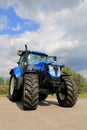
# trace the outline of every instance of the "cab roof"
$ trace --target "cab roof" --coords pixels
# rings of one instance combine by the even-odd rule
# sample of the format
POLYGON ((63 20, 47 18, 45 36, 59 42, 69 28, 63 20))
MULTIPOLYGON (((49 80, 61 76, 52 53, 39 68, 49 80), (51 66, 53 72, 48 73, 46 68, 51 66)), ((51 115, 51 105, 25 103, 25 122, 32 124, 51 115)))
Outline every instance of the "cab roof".
POLYGON ((33 50, 30 52, 35 54, 42 55, 46 55, 46 56, 48 55, 44 52, 36 51, 37 50, 33 50))
MULTIPOLYGON (((42 52, 34 50, 30 51, 31 50, 27 50, 27 54, 28 53, 37 54, 35 55, 40 55, 49 56, 44 52, 42 52)), ((21 54, 20 56, 24 55, 26 52, 26 51, 21 51, 19 50, 21 54)))

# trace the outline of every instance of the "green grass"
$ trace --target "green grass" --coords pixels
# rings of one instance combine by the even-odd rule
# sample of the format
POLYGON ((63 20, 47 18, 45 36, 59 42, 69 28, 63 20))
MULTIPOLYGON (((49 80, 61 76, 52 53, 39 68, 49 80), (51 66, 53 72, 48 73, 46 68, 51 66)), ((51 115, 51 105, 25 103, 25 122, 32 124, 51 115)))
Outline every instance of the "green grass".
POLYGON ((0 86, 0 97, 5 96, 9 95, 8 94, 8 86, 4 87, 6 86, 2 87, 4 86, 0 86))
POLYGON ((9 95, 7 94, 0 94, 0 97, 7 97, 9 95))
POLYGON ((87 92, 85 92, 83 93, 78 95, 79 98, 87 98, 87 92))
POLYGON ((48 98, 56 98, 56 94, 50 94, 52 95, 48 95, 48 98))

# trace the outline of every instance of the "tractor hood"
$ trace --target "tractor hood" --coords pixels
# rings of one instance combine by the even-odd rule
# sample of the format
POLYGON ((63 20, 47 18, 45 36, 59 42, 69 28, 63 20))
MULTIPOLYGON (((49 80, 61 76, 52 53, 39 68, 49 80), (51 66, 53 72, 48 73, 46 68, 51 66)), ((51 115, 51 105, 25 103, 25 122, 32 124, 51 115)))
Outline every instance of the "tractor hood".
POLYGON ((45 66, 48 65, 54 65, 58 66, 59 65, 53 62, 41 62, 37 63, 34 67, 35 71, 36 70, 44 71, 45 70, 45 66))
POLYGON ((48 74, 53 77, 56 78, 60 77, 61 73, 60 72, 60 65, 56 64, 58 63, 52 62, 40 62, 38 63, 34 66, 34 68, 35 70, 42 71, 42 72, 47 71, 48 74))

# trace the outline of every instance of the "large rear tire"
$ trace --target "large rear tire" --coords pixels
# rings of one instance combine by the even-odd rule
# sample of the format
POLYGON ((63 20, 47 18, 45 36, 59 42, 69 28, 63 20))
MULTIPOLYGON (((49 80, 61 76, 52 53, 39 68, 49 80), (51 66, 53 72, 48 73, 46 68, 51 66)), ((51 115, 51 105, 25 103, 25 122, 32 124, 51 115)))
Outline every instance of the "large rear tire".
POLYGON ((62 81, 64 82, 64 86, 61 91, 60 93, 57 93, 57 97, 59 105, 65 107, 71 107, 75 105, 77 100, 77 87, 74 81, 71 77, 67 76, 63 76, 65 77, 62 77, 62 81))
POLYGON ((38 78, 37 74, 25 74, 24 77, 24 82, 23 97, 23 109, 26 110, 35 110, 37 107, 39 100, 39 89, 38 78))
POLYGON ((17 87, 17 78, 13 75, 15 74, 11 75, 9 85, 9 100, 12 101, 20 101, 22 96, 22 90, 18 90, 16 89, 17 87))

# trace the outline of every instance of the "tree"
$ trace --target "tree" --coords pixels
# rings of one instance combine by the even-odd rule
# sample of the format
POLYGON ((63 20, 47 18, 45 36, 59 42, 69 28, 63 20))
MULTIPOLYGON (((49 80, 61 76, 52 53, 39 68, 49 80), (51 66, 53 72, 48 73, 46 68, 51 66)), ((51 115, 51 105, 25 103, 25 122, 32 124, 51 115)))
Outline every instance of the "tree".
POLYGON ((73 70, 69 67, 65 67, 63 70, 63 73, 73 76, 74 79, 78 88, 78 93, 81 93, 87 91, 87 82, 85 78, 80 74, 73 70))

